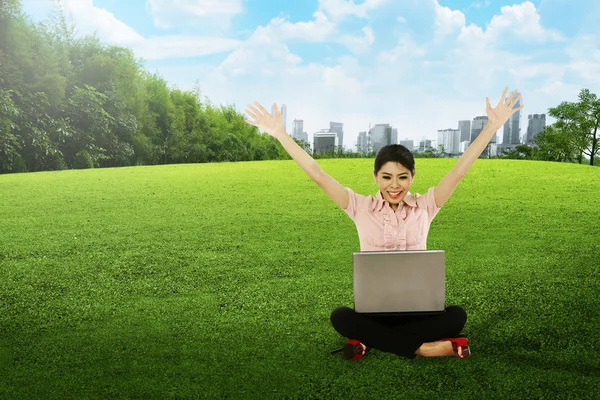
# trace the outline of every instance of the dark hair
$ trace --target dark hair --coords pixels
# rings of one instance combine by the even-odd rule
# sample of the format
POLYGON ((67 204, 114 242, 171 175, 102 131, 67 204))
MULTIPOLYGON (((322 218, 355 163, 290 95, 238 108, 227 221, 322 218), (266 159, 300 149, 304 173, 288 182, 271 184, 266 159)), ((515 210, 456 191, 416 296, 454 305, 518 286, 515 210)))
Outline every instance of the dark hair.
POLYGON ((392 144, 383 147, 379 150, 375 159, 374 170, 375 175, 377 175, 382 166, 389 162, 399 163, 411 172, 413 176, 415 173, 415 162, 412 154, 405 146, 398 144, 392 144))

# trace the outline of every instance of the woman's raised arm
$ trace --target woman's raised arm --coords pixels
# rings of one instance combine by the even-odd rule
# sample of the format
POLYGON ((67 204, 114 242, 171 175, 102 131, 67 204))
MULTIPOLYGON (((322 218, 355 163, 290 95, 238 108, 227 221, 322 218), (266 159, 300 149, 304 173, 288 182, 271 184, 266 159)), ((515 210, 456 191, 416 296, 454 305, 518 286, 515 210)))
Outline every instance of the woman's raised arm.
POLYGON ((256 108, 252 105, 248 104, 246 112, 249 116, 255 119, 255 121, 246 120, 246 122, 257 127, 261 130, 278 139, 282 146, 288 153, 313 181, 317 182, 320 176, 323 171, 319 164, 294 141, 284 130, 283 125, 282 116, 278 107, 274 103, 275 116, 271 115, 262 105, 255 101, 256 108))
POLYGON ((255 101, 255 107, 249 104, 246 113, 257 121, 246 120, 246 122, 257 127, 278 139, 284 148, 296 162, 308 175, 314 182, 318 184, 331 199, 344 210, 348 207, 349 199, 348 193, 342 185, 323 171, 319 164, 286 133, 283 127, 282 116, 276 104, 274 104, 275 116, 271 115, 262 105, 255 101))

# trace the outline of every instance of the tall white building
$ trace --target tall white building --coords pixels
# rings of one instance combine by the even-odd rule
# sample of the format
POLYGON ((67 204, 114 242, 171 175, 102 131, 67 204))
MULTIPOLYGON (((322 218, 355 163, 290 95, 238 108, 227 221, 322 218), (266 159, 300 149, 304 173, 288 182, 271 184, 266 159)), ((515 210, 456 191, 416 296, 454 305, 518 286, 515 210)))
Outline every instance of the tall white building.
POLYGON ((455 155, 459 154, 460 146, 461 131, 458 129, 452 129, 448 128, 450 129, 438 130, 437 143, 437 149, 435 150, 441 151, 441 146, 443 146, 444 152, 450 154, 455 155))

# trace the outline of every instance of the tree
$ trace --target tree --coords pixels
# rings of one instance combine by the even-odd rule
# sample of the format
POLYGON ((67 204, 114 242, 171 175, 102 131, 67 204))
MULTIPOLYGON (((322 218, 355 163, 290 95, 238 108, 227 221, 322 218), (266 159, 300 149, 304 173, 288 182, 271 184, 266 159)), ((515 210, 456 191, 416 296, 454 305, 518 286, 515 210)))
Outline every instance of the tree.
POLYGON ((571 162, 576 159, 577 150, 570 134, 563 129, 552 126, 547 126, 543 132, 537 135, 534 139, 534 143, 538 146, 537 157, 542 160, 548 161, 567 162, 571 162))
POLYGON ((301 139, 293 138, 294 141, 304 150, 308 153, 310 154, 312 152, 311 150, 310 143, 301 139))
MULTIPOLYGON (((581 165, 584 154, 590 156, 590 165, 593 165, 594 159, 599 150, 597 133, 600 122, 600 99, 588 89, 581 89, 577 102, 563 102, 556 107, 549 109, 549 115, 559 120, 553 126, 554 129, 569 136, 571 144, 569 147, 573 147, 577 155, 577 160, 581 165)), ((567 153, 571 149, 563 149, 562 153, 567 153)))
POLYGON ((21 157, 17 151, 17 149, 21 147, 20 138, 11 133, 16 126, 13 121, 18 116, 18 111, 14 103, 11 99, 11 91, 0 89, 0 173, 14 171, 15 162, 21 157))

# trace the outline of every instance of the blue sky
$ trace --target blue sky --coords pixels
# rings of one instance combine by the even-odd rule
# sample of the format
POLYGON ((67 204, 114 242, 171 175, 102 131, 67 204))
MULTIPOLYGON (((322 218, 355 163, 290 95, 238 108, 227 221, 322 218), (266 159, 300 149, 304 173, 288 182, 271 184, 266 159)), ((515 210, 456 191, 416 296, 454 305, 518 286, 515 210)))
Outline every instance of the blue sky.
MULTIPOLYGON (((150 72, 159 72, 172 86, 190 90, 198 81, 204 95, 216 104, 235 104, 240 112, 255 99, 269 108, 273 102, 287 105, 289 133, 294 118, 302 119, 310 140, 315 131, 329 126, 329 121, 344 122, 344 144, 354 148, 358 132, 367 130, 370 124, 389 123, 398 128, 399 139, 436 138, 438 129, 456 128, 459 120, 485 115, 485 96, 495 105, 505 86, 522 91, 524 107, 523 115, 541 113, 563 101, 574 101, 582 87, 600 93, 600 3, 596 0, 544 0, 522 1, 486 0, 307 0, 289 1, 253 0, 60 0, 64 9, 72 19, 80 35, 95 33, 105 42, 132 48, 150 72)), ((53 0, 22 0, 24 11, 37 21, 45 20, 53 7, 53 0)))

